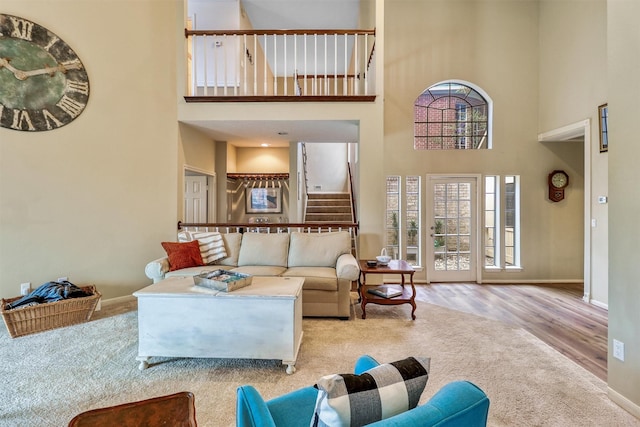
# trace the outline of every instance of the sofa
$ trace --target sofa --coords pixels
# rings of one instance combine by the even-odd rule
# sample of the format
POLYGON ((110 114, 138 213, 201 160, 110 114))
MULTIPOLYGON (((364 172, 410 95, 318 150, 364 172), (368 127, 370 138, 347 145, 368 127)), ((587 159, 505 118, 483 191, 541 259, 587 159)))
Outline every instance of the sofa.
MULTIPOLYGON (((418 426, 441 427, 486 427, 490 402, 488 396, 478 387, 469 381, 454 381, 445 385, 425 403, 413 408, 365 425, 372 426, 414 427, 418 426)), ((312 425, 326 425, 318 422, 310 423, 319 409, 318 403, 322 401, 319 397, 318 385, 305 387, 275 398, 265 401, 255 387, 247 384, 237 388, 236 417, 236 427, 306 427, 312 425)), ((368 378, 367 386, 359 388, 354 398, 345 399, 349 402, 340 403, 335 398, 336 417, 331 417, 333 426, 341 425, 339 415, 345 416, 350 411, 376 412, 375 408, 384 397, 394 402, 394 398, 410 392, 400 393, 398 383, 385 387, 394 390, 394 397, 387 393, 380 395, 380 399, 364 399, 357 394, 365 394, 373 388, 368 378)), ((351 382, 357 382, 357 377, 381 365, 369 355, 362 355, 356 362, 351 382)), ((416 383, 405 378, 409 373, 405 371, 399 380, 409 381, 408 388, 416 389, 416 383)), ((352 413, 349 417, 352 421, 358 417, 352 413)), ((374 377, 377 381, 382 377, 374 377)))
POLYGON ((179 233, 178 242, 200 241, 204 260, 205 250, 202 242, 219 238, 224 248, 224 256, 205 265, 176 269, 172 269, 167 256, 149 262, 145 268, 145 274, 156 283, 168 277, 179 277, 192 276, 207 271, 222 269, 257 276, 305 277, 302 294, 303 310, 303 317, 336 317, 347 320, 350 316, 351 306, 350 294, 352 282, 358 280, 360 272, 358 263, 351 250, 351 234, 347 231, 321 232, 298 232, 294 231, 278 233, 242 232, 185 232, 179 233))

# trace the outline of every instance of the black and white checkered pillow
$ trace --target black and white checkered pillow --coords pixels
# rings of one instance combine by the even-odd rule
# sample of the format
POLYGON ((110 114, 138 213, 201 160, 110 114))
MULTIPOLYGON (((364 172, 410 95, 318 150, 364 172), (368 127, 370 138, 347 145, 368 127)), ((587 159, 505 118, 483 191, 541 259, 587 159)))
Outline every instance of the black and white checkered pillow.
POLYGON ((349 374, 335 374, 322 377, 315 386, 319 389, 314 416, 311 421, 311 427, 363 426, 398 414, 416 407, 428 380, 430 364, 430 358, 418 358, 411 357, 398 361, 379 365, 359 375, 349 374))

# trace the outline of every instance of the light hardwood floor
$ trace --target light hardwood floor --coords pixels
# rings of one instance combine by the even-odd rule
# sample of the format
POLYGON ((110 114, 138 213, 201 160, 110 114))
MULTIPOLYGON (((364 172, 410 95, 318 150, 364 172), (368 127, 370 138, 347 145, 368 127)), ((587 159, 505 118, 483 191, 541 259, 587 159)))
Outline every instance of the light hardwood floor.
POLYGON ((607 381, 607 353, 608 311, 582 301, 583 288, 581 284, 571 285, 531 285, 515 284, 511 285, 493 284, 447 284, 416 285, 418 300, 461 311, 478 315, 497 320, 516 326, 521 327, 603 380, 607 381))

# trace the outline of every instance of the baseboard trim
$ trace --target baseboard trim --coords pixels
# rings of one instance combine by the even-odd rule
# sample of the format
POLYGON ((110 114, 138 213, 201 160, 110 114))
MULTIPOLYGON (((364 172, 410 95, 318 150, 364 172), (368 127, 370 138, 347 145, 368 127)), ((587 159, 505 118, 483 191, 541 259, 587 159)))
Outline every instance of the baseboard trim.
POLYGON ((615 403, 635 417, 640 419, 640 406, 632 402, 628 399, 609 387, 607 389, 609 398, 615 403))
POLYGON ((586 301, 600 308, 602 308, 608 311, 608 304, 603 303, 599 301, 592 299, 590 301, 586 301))
POLYGON ((581 284, 585 282, 581 279, 555 279, 551 280, 545 279, 546 280, 527 279, 521 280, 505 279, 501 279, 495 280, 484 280, 478 283, 485 284, 542 284, 581 284))
MULTIPOLYGON (((581 279, 576 279, 540 280, 501 280, 486 280, 476 282, 479 284, 582 284, 585 282, 581 279)), ((419 280, 414 279, 414 284, 429 284, 433 282, 423 279, 419 280)), ((432 283, 438 283, 437 281, 432 283)))
POLYGON ((137 298, 132 295, 124 295, 126 296, 122 296, 106 299, 101 299, 101 303, 103 306, 107 306, 111 305, 124 303, 129 302, 136 300, 136 299, 137 298))

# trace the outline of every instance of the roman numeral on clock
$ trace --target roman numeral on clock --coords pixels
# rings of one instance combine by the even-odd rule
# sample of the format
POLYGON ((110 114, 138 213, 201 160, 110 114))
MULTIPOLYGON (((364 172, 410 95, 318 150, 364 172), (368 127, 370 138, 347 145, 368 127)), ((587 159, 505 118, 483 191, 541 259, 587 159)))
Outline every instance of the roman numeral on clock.
POLYGON ((64 124, 60 121, 51 113, 46 109, 43 109, 42 112, 47 125, 47 129, 50 130, 54 128, 58 128, 64 124))
POLYGON ((75 81, 71 80, 67 80, 66 88, 67 91, 76 92, 80 93, 84 95, 88 95, 89 93, 89 86, 88 82, 75 81))
POLYGON ((81 103, 70 98, 65 94, 56 105, 64 111, 73 118, 76 118, 82 111, 86 104, 81 103))
POLYGON ((35 128, 29 115, 28 111, 15 109, 13 111, 13 120, 11 128, 18 130, 23 130, 26 123, 27 130, 33 131, 35 128))
POLYGON ((30 41, 32 40, 32 36, 33 24, 32 22, 14 17, 9 17, 13 25, 13 30, 11 36, 19 38, 30 41))

